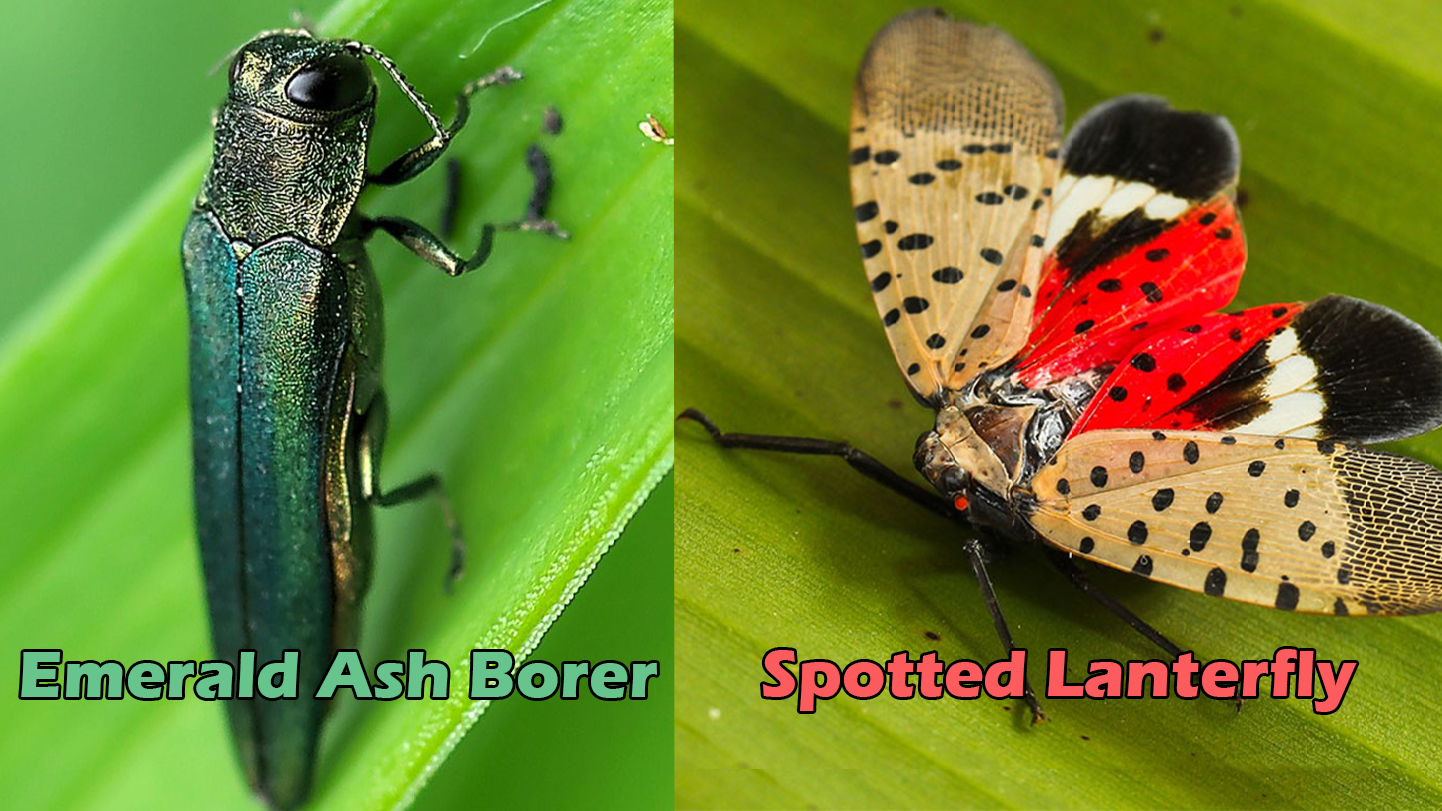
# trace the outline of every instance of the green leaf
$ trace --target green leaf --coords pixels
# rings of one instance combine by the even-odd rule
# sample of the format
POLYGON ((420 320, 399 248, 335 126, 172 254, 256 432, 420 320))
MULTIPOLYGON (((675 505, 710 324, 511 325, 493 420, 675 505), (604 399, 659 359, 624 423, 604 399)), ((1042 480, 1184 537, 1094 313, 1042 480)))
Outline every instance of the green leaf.
MULTIPOLYGON (((454 596, 443 594, 448 539, 434 502, 379 512, 376 575, 364 620, 361 651, 369 665, 420 647, 452 668, 452 697, 449 701, 337 702, 325 734, 314 808, 382 808, 406 804, 486 707, 465 697, 468 653, 474 647, 530 652, 672 462, 672 150, 643 138, 636 125, 647 112, 672 118, 670 5, 658 0, 558 0, 492 33, 472 55, 486 30, 527 3, 356 0, 320 20, 322 33, 360 38, 389 53, 448 120, 454 89, 505 62, 527 73, 526 81, 475 98, 470 123, 450 149, 466 170, 458 242, 466 248, 483 222, 513 219, 531 191, 522 157, 527 143, 540 140, 553 158, 557 186, 551 213, 574 234, 567 243, 532 234, 501 234, 490 264, 460 280, 450 279, 380 238, 371 250, 387 298, 387 383, 393 420, 383 480, 394 483, 434 468, 445 476, 470 539, 470 565, 454 596), (565 116, 561 135, 541 135, 541 118, 548 102, 565 116)), ((19 648, 62 648, 71 659, 188 660, 210 658, 190 506, 185 308, 177 244, 210 149, 198 142, 0 347, 0 515, 6 516, 6 541, 0 548, 0 627, 7 649, 0 681, 18 685, 19 648)), ((25 807, 254 807, 234 762, 220 706, 199 701, 17 702, 12 689, 0 759, 2 793, 25 807)), ((377 164, 425 137, 424 123, 393 88, 383 87, 371 163, 377 164)), ((366 195, 363 208, 434 222, 443 186, 437 171, 401 188, 366 195)))
MULTIPOLYGON (((1284 644, 1315 648, 1320 658, 1362 663, 1340 712, 1318 717, 1305 700, 1256 699, 1235 714, 1225 702, 1172 700, 1042 701, 1054 721, 1031 729, 1019 701, 836 700, 803 717, 793 701, 759 701, 762 656, 775 645, 839 663, 935 649, 943 660, 1000 658, 1000 648, 957 540, 964 530, 918 509, 833 460, 717 449, 694 424, 681 424, 676 552, 677 802, 681 807, 1435 807, 1442 803, 1442 748, 1435 730, 1438 619, 1344 620, 1271 611, 1175 590, 1106 570, 1097 582, 1201 658, 1265 659, 1284 644)), ((932 420, 904 391, 862 279, 847 191, 846 126, 854 69, 873 33, 906 3, 860 3, 848 14, 829 5, 685 1, 677 11, 683 162, 677 193, 680 280, 679 406, 701 407, 724 429, 845 439, 911 476, 912 444, 932 420)), ((1442 251, 1434 200, 1442 175, 1435 153, 1442 89, 1436 50, 1442 15, 1435 6, 1409 2, 1406 8, 1282 2, 1152 4, 976 1, 949 4, 956 14, 1005 26, 1052 69, 1066 92, 1070 119, 1116 93, 1144 92, 1229 116, 1240 133, 1250 265, 1238 302, 1249 305, 1345 293, 1379 301, 1442 333, 1442 301, 1433 295, 1442 251)), ((1047 648, 1071 650, 1069 677, 1079 681, 1088 659, 1156 659, 1158 650, 1066 584, 1034 552, 1019 550, 992 572, 1013 633, 1032 653, 1034 681, 1047 648)), ((1433 464, 1442 461, 1442 435, 1397 446, 1433 464)))

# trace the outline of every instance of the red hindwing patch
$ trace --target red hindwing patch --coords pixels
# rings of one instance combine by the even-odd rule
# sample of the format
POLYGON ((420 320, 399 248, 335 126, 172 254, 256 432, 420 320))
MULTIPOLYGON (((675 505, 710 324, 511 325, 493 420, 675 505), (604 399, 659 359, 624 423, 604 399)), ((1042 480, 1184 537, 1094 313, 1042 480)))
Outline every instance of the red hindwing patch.
POLYGON ((1252 392, 1252 396, 1220 396, 1221 383, 1239 384, 1232 372, 1242 358, 1267 339, 1287 327, 1305 304, 1268 305, 1232 313, 1203 315, 1190 323, 1175 323, 1152 334, 1124 357, 1072 428, 1071 437, 1086 431, 1126 428, 1153 428, 1195 430, 1224 430, 1244 417, 1243 412, 1257 402, 1261 392, 1252 392))
POLYGON ((1219 195, 1204 204, 1193 207, 1172 226, 1156 236, 1077 275, 1075 262, 1068 268, 1068 245, 1062 244, 1045 262, 1031 334, 1017 372, 1021 382, 1033 389, 1072 375, 1120 361, 1139 341, 1164 331, 1184 319, 1194 319, 1225 306, 1235 296, 1245 265, 1245 241, 1231 201, 1226 195, 1219 195))

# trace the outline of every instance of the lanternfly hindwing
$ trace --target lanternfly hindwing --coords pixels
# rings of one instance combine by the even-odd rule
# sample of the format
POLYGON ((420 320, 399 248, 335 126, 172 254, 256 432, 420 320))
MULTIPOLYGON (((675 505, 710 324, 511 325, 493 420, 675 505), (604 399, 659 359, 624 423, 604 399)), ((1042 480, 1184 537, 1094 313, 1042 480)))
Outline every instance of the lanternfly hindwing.
POLYGON ((1427 464, 1350 445, 1409 437, 1442 425, 1442 344, 1424 329, 1385 307, 1341 296, 1222 312, 1237 292, 1247 255, 1241 224, 1232 196, 1240 165, 1239 141, 1225 118, 1176 110, 1154 97, 1127 96, 1104 103, 1083 116, 1061 146, 1061 98, 1048 72, 1007 34, 923 10, 898 17, 877 36, 860 67, 852 113, 851 174, 858 233, 868 281, 894 354, 914 394, 940 411, 937 428, 919 444, 917 464, 943 495, 963 505, 981 488, 1030 535, 1076 556, 1199 592, 1284 609, 1341 615, 1421 613, 1442 610, 1442 474, 1427 464))

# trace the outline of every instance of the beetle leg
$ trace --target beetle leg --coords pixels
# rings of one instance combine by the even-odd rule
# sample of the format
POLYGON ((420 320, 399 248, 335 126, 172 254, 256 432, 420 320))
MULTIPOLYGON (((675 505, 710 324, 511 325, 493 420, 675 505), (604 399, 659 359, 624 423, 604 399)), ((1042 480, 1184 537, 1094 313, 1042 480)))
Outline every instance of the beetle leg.
POLYGON ((497 225, 490 223, 483 224, 480 242, 470 258, 464 258, 447 247, 441 239, 420 225, 410 220, 396 217, 376 217, 363 220, 362 238, 366 238, 378 227, 419 257, 441 269, 451 276, 457 276, 481 266, 490 255, 497 225))
POLYGON ((462 176, 462 166, 459 160, 452 158, 445 163, 445 188, 443 201, 438 222, 438 229, 442 238, 449 240, 453 238, 455 232, 456 214, 460 203, 462 176))
POLYGON ((456 97, 456 115, 449 127, 442 127, 430 106, 409 83, 390 59, 369 46, 359 43, 350 43, 352 47, 372 57, 386 69, 412 103, 425 117, 433 132, 433 136, 395 159, 380 172, 369 176, 367 183, 379 185, 394 185, 407 181, 426 169, 444 152, 453 136, 462 129, 468 120, 470 96, 485 88, 512 83, 522 78, 520 73, 509 67, 503 67, 466 85, 456 97))
POLYGON ((446 581, 446 591, 450 592, 463 573, 466 551, 463 531, 456 517, 447 489, 438 475, 431 473, 387 491, 381 490, 380 471, 384 437, 388 421, 388 409, 384 393, 378 393, 367 410, 360 440, 359 453, 363 493, 367 501, 381 507, 389 507, 407 503, 431 495, 435 496, 440 503, 446 525, 452 540, 452 558, 446 581))
POLYGON ((538 231, 550 234, 563 239, 569 238, 569 234, 559 228, 555 222, 545 219, 546 210, 549 206, 554 180, 551 166, 548 156, 540 146, 534 143, 527 146, 526 163, 534 179, 533 191, 521 220, 502 226, 502 230, 538 231))

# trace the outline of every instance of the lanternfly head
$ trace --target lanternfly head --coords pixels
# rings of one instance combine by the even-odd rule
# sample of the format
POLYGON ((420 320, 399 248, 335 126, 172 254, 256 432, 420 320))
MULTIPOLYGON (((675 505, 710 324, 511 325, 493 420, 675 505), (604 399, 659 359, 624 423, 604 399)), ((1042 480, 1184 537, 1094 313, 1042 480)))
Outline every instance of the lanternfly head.
POLYGON ((918 439, 914 456, 914 462, 917 468, 946 499, 954 502, 959 510, 965 510, 968 504, 967 493, 971 483, 971 477, 955 460, 952 454, 935 430, 929 430, 921 435, 918 439))
POLYGON ((958 420, 966 421, 959 409, 950 405, 939 412, 936 428, 922 434, 918 439, 914 456, 914 465, 933 485, 941 495, 955 504, 958 510, 966 510, 968 505, 968 493, 972 485, 972 475, 956 458, 947 434, 953 434, 958 420))

